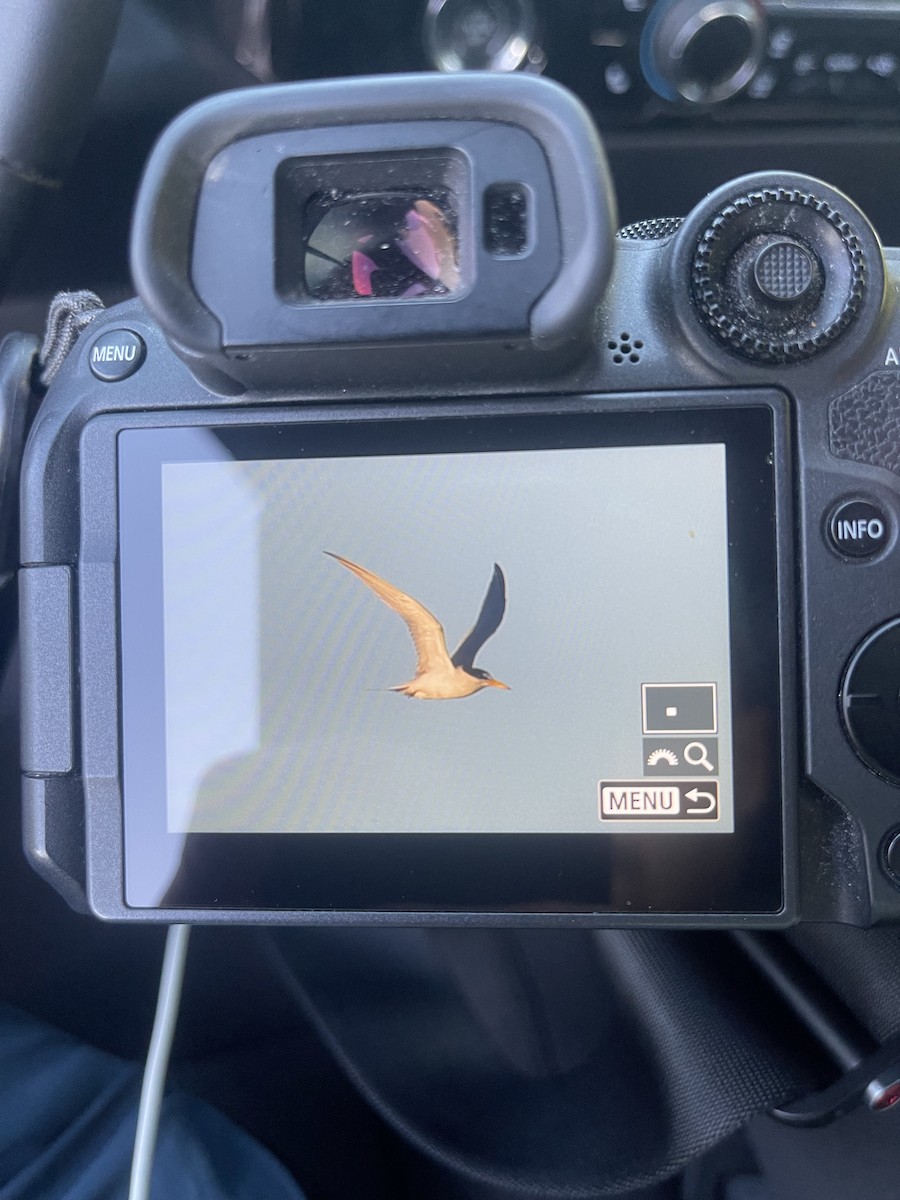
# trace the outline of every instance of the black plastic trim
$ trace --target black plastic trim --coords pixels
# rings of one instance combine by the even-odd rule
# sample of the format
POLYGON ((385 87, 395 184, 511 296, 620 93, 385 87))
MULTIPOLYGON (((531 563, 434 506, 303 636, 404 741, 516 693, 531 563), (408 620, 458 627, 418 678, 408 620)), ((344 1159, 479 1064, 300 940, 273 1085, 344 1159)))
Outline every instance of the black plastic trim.
POLYGON ((20 636, 23 665, 21 749, 21 764, 25 774, 42 775, 67 774, 74 767, 73 695, 73 617, 71 569, 63 566, 24 567, 19 573, 20 619, 20 636))

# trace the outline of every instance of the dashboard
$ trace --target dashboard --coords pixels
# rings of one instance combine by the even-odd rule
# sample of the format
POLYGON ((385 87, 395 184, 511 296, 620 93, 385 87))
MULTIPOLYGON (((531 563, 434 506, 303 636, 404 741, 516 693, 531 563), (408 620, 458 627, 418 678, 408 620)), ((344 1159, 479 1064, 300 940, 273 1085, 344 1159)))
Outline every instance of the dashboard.
POLYGON ((576 92, 606 128, 719 121, 826 121, 841 118, 889 119, 900 111, 900 3, 832 3, 825 0, 557 0, 408 0, 376 5, 360 0, 335 5, 326 0, 306 0, 298 23, 295 53, 291 56, 280 37, 273 49, 270 72, 298 78, 400 71, 486 69, 543 72, 576 92))

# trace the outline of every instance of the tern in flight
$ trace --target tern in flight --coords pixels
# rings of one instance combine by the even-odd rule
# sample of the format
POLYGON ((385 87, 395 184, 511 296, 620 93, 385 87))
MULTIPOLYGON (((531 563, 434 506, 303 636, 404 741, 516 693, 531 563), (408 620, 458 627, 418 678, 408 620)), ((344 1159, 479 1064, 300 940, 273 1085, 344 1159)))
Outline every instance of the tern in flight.
POLYGON ((377 575, 341 556, 325 551, 367 585, 382 601, 402 618, 410 633, 417 655, 416 674, 411 681, 388 689, 414 698, 437 700, 467 697, 487 687, 509 690, 508 685, 496 680, 487 672, 474 666, 474 659, 484 644, 497 630, 504 616, 506 605, 506 588, 504 574, 496 563, 477 621, 451 656, 448 651, 443 627, 435 616, 418 601, 377 575))

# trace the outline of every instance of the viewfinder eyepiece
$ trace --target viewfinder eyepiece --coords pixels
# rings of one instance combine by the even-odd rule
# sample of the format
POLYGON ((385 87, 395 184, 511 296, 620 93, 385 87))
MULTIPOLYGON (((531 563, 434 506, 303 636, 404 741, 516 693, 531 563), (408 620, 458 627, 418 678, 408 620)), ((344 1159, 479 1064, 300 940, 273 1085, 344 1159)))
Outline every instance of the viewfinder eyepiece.
POLYGON ((321 300, 348 300, 374 298, 412 298, 450 295, 460 287, 458 241, 452 197, 445 191, 418 192, 405 190, 352 195, 320 194, 312 198, 307 207, 304 263, 305 287, 310 297, 321 300))

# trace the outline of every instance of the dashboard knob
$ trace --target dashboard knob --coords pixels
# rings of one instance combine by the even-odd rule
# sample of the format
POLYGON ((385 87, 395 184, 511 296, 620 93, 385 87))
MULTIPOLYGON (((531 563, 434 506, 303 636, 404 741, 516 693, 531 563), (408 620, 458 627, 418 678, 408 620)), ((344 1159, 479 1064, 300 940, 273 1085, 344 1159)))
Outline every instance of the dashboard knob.
POLYGON ((823 197, 797 187, 763 188, 738 196, 712 215, 695 246, 690 270, 694 305, 711 335, 743 358, 767 363, 788 363, 810 358, 834 341, 854 319, 862 303, 868 270, 861 239, 851 222, 853 212, 842 213, 823 197))
POLYGON ((429 0, 424 15, 424 37, 426 50, 433 64, 439 70, 449 72, 472 70, 513 71, 522 68, 534 48, 537 25, 535 13, 531 0, 429 0))
POLYGON ((741 91, 752 79, 763 58, 766 42, 766 14, 761 0, 661 0, 653 9, 644 28, 640 51, 642 69, 649 85, 664 99, 713 104, 727 99, 741 91))

